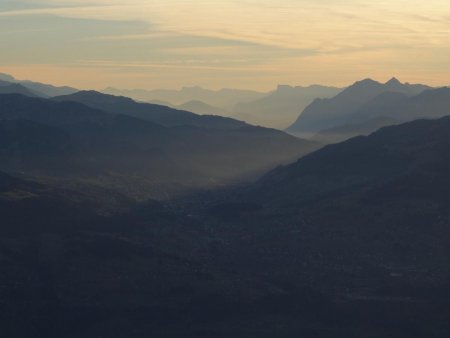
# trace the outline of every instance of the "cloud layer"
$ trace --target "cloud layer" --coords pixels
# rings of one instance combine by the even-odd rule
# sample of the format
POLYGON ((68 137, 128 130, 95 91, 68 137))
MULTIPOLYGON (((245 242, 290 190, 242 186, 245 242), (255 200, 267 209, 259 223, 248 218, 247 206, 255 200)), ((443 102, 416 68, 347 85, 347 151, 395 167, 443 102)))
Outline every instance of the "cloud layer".
POLYGON ((443 85, 450 74, 450 62, 446 56, 450 55, 450 2, 441 0, 420 1, 414 0, 369 1, 365 0, 238 0, 171 0, 166 2, 149 0, 120 1, 112 0, 38 1, 6 1, 0 4, 0 41, 8 52, 0 54, 0 67, 21 75, 26 72, 41 76, 44 69, 49 79, 57 81, 62 77, 74 85, 97 87, 105 85, 107 80, 119 86, 173 87, 198 84, 211 87, 235 86, 267 89, 280 82, 302 84, 317 82, 341 84, 366 76, 385 77, 396 75, 411 81, 425 81, 443 85), (81 79, 82 70, 96 73, 95 79, 81 79))

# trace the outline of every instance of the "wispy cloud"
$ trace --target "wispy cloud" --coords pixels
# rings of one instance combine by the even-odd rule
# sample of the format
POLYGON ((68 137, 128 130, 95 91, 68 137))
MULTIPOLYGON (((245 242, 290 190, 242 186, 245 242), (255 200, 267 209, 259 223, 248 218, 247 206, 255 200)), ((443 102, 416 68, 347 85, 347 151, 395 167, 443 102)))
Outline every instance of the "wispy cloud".
MULTIPOLYGON (((10 40, 0 33, 1 44, 11 47, 0 58, 0 62, 11 64, 12 60, 30 64, 32 50, 36 59, 43 63, 56 62, 89 67, 93 65, 77 63, 85 54, 91 61, 109 59, 110 65, 98 64, 99 69, 112 66, 127 69, 140 67, 149 68, 170 68, 186 70, 185 76, 197 76, 197 70, 211 70, 211 78, 215 71, 230 70, 229 76, 255 76, 255 68, 265 73, 269 81, 274 81, 270 72, 278 67, 283 82, 295 76, 306 82, 306 75, 314 71, 317 77, 335 77, 345 71, 350 76, 359 77, 347 70, 357 70, 359 75, 369 73, 375 67, 381 67, 393 73, 403 64, 415 64, 409 67, 411 72, 426 71, 446 67, 438 53, 450 54, 450 2, 446 0, 415 1, 413 6, 410 0, 285 0, 173 0, 169 1, 151 0, 36 0, 32 1, 0 2, 0 23, 9 20, 10 40), (51 20, 46 24, 36 18, 51 18, 69 19, 65 24, 51 20), (33 36, 39 29, 44 29, 49 33, 33 36), (17 41, 32 41, 18 46, 17 41), (238 70, 244 74, 231 73, 238 70)), ((173 82, 181 80, 174 74, 173 82)))

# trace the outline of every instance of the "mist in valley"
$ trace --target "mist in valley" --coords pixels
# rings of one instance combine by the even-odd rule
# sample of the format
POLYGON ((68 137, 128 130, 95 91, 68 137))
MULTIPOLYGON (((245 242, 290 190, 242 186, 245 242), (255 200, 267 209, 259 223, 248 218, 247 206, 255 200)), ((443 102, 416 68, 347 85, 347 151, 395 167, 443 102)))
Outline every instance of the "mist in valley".
POLYGON ((158 4, 142 0, 124 4, 111 0, 61 2, 41 1, 6 1, 0 4, 1 45, 0 68, 0 337, 47 338, 133 337, 240 338, 304 337, 309 338, 447 338, 450 333, 450 98, 447 39, 449 4, 435 0, 411 7, 399 0, 388 3, 348 0, 341 3, 296 1, 226 2, 194 0, 158 4))

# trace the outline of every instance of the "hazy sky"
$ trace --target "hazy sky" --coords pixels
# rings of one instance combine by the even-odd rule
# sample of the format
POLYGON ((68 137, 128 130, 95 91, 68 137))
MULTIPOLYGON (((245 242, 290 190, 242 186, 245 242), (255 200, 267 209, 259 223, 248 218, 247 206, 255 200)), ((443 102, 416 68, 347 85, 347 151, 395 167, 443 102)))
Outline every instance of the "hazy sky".
POLYGON ((174 88, 197 85, 213 88, 229 87, 263 89, 270 89, 279 83, 302 85, 314 83, 341 85, 366 77, 385 80, 394 75, 405 81, 444 85, 450 84, 450 0, 219 0, 28 0, 0 0, 0 72, 8 72, 18 77, 88 88, 101 88, 109 85, 122 88, 174 88))

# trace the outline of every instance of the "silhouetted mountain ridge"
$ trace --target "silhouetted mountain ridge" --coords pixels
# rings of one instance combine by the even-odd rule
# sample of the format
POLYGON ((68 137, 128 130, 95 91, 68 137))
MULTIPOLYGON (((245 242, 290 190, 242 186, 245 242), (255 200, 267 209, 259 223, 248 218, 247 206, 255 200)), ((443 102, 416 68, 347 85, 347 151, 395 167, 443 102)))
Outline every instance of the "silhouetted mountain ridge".
POLYGON ((112 88, 108 88, 103 91, 108 94, 131 97, 137 100, 150 102, 157 101, 169 102, 172 106, 178 106, 190 101, 200 101, 206 104, 228 110, 231 110, 234 105, 240 102, 251 101, 267 95, 264 93, 248 90, 231 89, 225 88, 218 90, 211 90, 202 88, 198 86, 192 87, 184 87, 179 90, 168 90, 164 89, 148 90, 139 89, 131 90, 123 90, 112 88))
POLYGON ((12 83, 12 84, 5 82, 0 82, 0 94, 19 94, 32 97, 39 97, 41 96, 33 92, 24 86, 20 84, 18 84, 12 83))
POLYGON ((202 114, 202 115, 206 114, 211 115, 223 115, 227 112, 223 109, 218 107, 214 107, 205 103, 201 101, 195 100, 191 100, 177 107, 179 109, 192 112, 198 114, 202 114))
POLYGON ((233 109, 234 115, 249 122, 273 127, 284 128, 294 120, 302 110, 317 98, 327 98, 335 96, 343 90, 339 88, 316 85, 305 87, 298 86, 294 87, 287 85, 279 85, 276 90, 270 93, 266 96, 255 101, 243 102, 235 105, 233 109))
POLYGON ((410 97, 421 93, 431 88, 423 85, 402 84, 395 78, 383 84, 370 79, 366 79, 355 83, 333 98, 327 99, 317 99, 302 112, 295 123, 290 126, 287 130, 292 133, 305 134, 313 134, 321 130, 332 128, 344 124, 348 123, 351 116, 357 115, 358 110, 362 109, 367 103, 375 99, 380 95, 387 92, 393 92, 403 94, 410 97))
POLYGON ((42 97, 51 97, 61 95, 66 95, 74 93, 78 91, 77 89, 71 87, 65 86, 60 87, 33 81, 25 80, 17 80, 13 77, 7 74, 0 74, 0 79, 12 83, 16 83, 22 85, 32 92, 37 96, 42 97))
POLYGON ((95 91, 82 91, 68 96, 63 96, 52 98, 56 101, 69 101, 78 102, 91 107, 112 113, 128 115, 163 125, 169 127, 184 125, 188 125, 222 129, 243 127, 246 123, 234 119, 210 115, 199 115, 186 111, 178 110, 164 106, 146 103, 139 103, 129 98, 103 94, 95 91))
POLYGON ((321 131, 312 137, 311 136, 310 140, 318 142, 322 144, 329 144, 338 143, 354 137, 361 136, 366 136, 374 132, 383 127, 394 125, 402 123, 402 121, 387 117, 379 116, 359 123, 355 121, 351 123, 328 129, 321 131))

